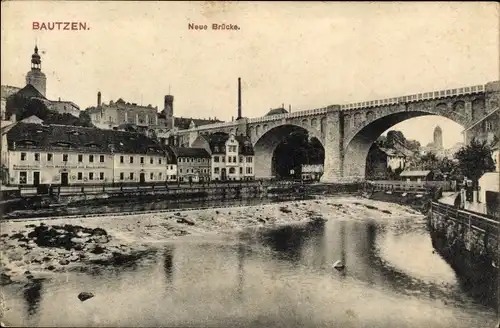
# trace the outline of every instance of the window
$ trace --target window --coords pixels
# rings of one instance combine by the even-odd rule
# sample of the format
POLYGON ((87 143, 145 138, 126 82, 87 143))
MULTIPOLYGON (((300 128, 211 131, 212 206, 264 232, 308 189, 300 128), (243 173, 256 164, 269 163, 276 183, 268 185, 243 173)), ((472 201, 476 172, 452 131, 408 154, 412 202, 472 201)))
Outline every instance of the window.
POLYGON ((224 164, 225 161, 225 156, 222 156, 221 159, 224 164))
POLYGON ((198 163, 202 161, 201 160, 199 157, 197 160, 198 163))
POLYGON ((219 160, 219 156, 214 156, 213 158, 214 162, 217 162, 218 164, 219 160))
POLYGON ((182 167, 181 169, 180 167, 179 172, 182 173, 183 171, 182 167))
POLYGON ((94 173, 93 172, 89 172, 89 180, 93 180, 94 178, 94 173))
POLYGON ((52 153, 48 153, 47 156, 47 161, 50 162, 52 161, 53 155, 52 153))
POLYGON ((247 163, 252 163, 253 158, 251 157, 247 157, 246 160, 247 163))
POLYGON ((99 158, 99 160, 102 164, 104 161, 104 155, 100 155, 99 158))
POLYGON ((152 156, 150 159, 150 164, 153 164, 154 162, 154 160, 152 156))
POLYGON ((24 153, 21 153, 21 161, 25 161, 26 159, 26 153, 22 152, 24 153))
POLYGON ((236 168, 233 167, 229 168, 229 172, 230 174, 234 174, 235 173, 235 169, 236 168))
POLYGON ((94 155, 89 155, 89 162, 92 163, 94 162, 94 155))
POLYGON ((99 177, 100 180, 104 180, 104 172, 100 172, 99 177))
POLYGON ((243 158, 241 155, 239 158, 239 162, 242 163, 243 162, 243 158))
POLYGON ((40 161, 40 153, 35 153, 34 156, 34 160, 36 161, 40 161))
POLYGON ((228 163, 231 163, 232 161, 232 157, 230 156, 228 156, 228 163))
POLYGON ((63 157, 63 162, 68 162, 68 154, 64 154, 62 155, 63 157))
POLYGON ((77 177, 78 180, 82 180, 83 178, 83 173, 82 172, 78 172, 77 177))
POLYGON ((120 180, 124 180, 124 173, 122 173, 124 172, 120 173, 120 180))
POLYGON ((83 155, 79 154, 78 157, 78 162, 83 162, 83 155))
POLYGON ((120 163, 124 163, 124 156, 120 156, 120 163))
POLYGON ((252 174, 252 167, 247 167, 246 170, 247 175, 248 174, 252 174))
POLYGON ((132 172, 130 172, 129 177, 130 180, 133 180, 134 178, 134 173, 132 172))
POLYGON ((134 160, 133 156, 130 156, 130 163, 133 163, 134 161, 134 160))
POLYGON ((493 125, 491 121, 486 121, 485 124, 486 124, 485 127, 486 131, 492 131, 493 129, 493 125))
POLYGON ((214 169, 214 174, 219 174, 219 169, 220 168, 216 167, 214 169))
POLYGON ((140 157, 140 164, 144 164, 144 157, 140 157))
POLYGON ((160 171, 159 176, 160 181, 162 178, 162 173, 160 171))
POLYGON ((160 157, 158 160, 158 164, 162 164, 162 160, 160 157))
POLYGON ((243 167, 240 167, 239 169, 239 173, 242 174, 243 174, 243 167))
POLYGON ((236 163, 237 163, 237 157, 235 156, 233 156, 233 162, 236 163))
POLYGON ((150 173, 150 180, 154 180, 154 173, 150 173))

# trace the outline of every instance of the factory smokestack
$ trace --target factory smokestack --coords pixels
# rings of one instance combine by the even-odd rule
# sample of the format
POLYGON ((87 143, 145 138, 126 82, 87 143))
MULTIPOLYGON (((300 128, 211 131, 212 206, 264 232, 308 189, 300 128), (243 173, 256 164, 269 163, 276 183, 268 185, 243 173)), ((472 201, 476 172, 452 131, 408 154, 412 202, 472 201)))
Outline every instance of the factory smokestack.
POLYGON ((237 119, 241 119, 242 117, 241 99, 241 78, 238 78, 238 112, 237 119))
POLYGON ((101 106, 101 92, 99 91, 97 95, 97 106, 101 106))

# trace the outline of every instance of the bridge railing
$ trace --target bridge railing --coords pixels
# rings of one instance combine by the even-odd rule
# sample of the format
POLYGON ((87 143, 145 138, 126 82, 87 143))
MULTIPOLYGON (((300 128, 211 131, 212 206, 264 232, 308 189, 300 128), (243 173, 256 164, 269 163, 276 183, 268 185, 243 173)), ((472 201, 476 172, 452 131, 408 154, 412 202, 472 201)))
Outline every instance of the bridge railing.
POLYGON ((453 206, 436 202, 431 202, 431 213, 438 213, 445 216, 447 218, 459 223, 467 225, 470 228, 482 232, 488 232, 494 234, 495 236, 499 236, 500 228, 500 224, 499 219, 489 215, 485 214, 477 213, 457 208, 453 206))
POLYGON ((382 106, 388 105, 392 105, 402 103, 413 102, 425 100, 437 99, 446 97, 476 93, 485 91, 485 85, 476 85, 467 87, 450 89, 436 91, 423 93, 408 95, 400 97, 389 98, 362 102, 346 104, 340 106, 341 110, 357 109, 362 108, 382 106))

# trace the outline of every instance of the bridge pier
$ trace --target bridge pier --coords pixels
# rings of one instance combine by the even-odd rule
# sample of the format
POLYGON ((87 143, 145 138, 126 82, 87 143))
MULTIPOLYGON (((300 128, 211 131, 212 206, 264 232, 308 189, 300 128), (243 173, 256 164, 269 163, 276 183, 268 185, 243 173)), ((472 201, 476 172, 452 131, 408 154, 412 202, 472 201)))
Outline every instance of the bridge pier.
POLYGON ((342 150, 343 144, 343 123, 341 113, 340 111, 327 112, 326 121, 326 131, 324 131, 324 150, 325 154, 324 163, 324 173, 320 180, 322 183, 333 183, 342 181, 343 175, 343 154, 342 150))

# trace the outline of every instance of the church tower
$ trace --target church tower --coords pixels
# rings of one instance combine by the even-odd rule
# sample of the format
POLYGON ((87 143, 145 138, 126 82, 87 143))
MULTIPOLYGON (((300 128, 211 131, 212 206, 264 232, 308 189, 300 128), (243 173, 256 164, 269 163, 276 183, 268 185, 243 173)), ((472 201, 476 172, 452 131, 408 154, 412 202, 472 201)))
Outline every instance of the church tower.
POLYGON ((30 84, 36 88, 45 98, 46 94, 46 78, 45 74, 41 70, 41 58, 38 52, 38 48, 35 44, 34 52, 31 59, 31 70, 27 73, 26 78, 26 84, 30 84))
POLYGON ((441 128, 439 126, 435 126, 437 127, 434 130, 434 147, 437 149, 443 149, 443 145, 442 132, 441 128))
POLYGON ((164 100, 164 107, 163 111, 166 118, 166 121, 167 129, 172 129, 174 125, 173 109, 173 105, 174 97, 171 95, 165 95, 164 100))

